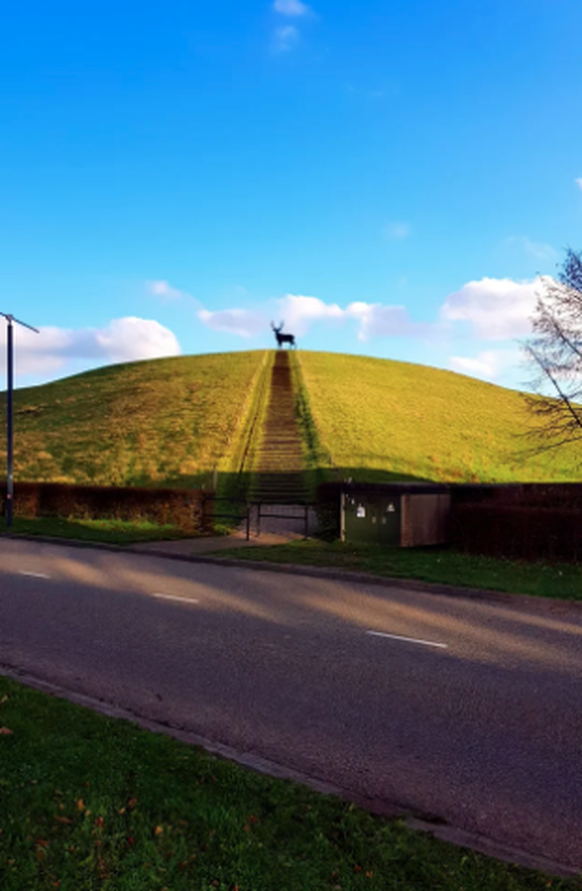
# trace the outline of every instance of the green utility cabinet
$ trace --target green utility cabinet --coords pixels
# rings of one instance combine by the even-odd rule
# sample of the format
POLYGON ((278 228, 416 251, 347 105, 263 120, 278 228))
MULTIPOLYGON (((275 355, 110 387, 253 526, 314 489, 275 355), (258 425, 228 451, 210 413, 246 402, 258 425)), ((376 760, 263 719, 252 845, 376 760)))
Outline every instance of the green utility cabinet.
POLYGON ((401 495, 389 496, 371 493, 343 493, 343 509, 342 540, 350 542, 378 542, 397 547, 400 543, 401 529, 401 495))
POLYGON ((406 547, 445 543, 448 539, 450 503, 450 490, 448 485, 408 482, 383 484, 346 483, 342 486, 340 504, 340 525, 342 541, 380 543, 390 546, 406 547))

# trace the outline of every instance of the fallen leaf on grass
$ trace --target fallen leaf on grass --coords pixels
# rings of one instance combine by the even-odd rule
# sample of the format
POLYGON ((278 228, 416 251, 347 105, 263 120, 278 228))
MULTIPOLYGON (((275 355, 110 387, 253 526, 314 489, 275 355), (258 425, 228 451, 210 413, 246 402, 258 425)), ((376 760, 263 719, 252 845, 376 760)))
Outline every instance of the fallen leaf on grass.
POLYGON ((155 835, 158 836, 162 834, 163 832, 163 828, 161 825, 157 825, 155 829, 155 835))
POLYGON ((5 736, 12 735, 13 731, 7 727, 2 726, 4 727, 0 727, 0 735, 5 736))
POLYGON ((56 815, 53 819, 61 823, 70 824, 72 823, 72 820, 69 818, 56 815))

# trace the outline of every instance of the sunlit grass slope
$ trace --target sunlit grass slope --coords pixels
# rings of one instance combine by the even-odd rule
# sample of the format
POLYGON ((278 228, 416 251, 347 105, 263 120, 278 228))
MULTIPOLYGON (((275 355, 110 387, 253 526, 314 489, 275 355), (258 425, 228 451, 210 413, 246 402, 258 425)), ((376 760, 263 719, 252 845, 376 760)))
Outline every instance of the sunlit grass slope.
MULTIPOLYGON (((214 467, 224 471, 239 470, 232 465, 237 461, 256 386, 268 355, 265 351, 170 358, 110 366, 45 385, 15 391, 14 416, 15 477, 24 480, 124 485, 167 485, 192 486, 208 479, 214 467)), ((5 443, 4 396, 0 411, 0 435, 5 443)))
POLYGON ((297 354, 318 444, 320 465, 331 469, 327 476, 333 479, 335 467, 343 477, 347 469, 355 480, 376 480, 407 476, 437 481, 472 481, 487 482, 580 480, 582 476, 580 465, 582 450, 572 446, 531 456, 532 441, 523 435, 533 424, 520 394, 458 374, 414 364, 349 355, 302 351, 297 354))

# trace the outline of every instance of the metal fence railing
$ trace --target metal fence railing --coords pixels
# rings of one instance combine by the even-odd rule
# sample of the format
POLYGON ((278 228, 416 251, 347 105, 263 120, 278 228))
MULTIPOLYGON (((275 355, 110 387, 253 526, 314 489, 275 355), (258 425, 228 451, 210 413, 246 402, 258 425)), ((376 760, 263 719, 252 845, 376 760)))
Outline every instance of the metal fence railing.
POLYGON ((204 528, 210 519, 216 519, 236 521, 238 526, 245 522, 246 534, 246 540, 250 540, 251 503, 244 499, 209 495, 202 498, 202 523, 204 528), (222 504, 234 505, 231 510, 218 510, 214 507, 217 503, 222 504), (210 512, 207 507, 212 502, 213 508, 210 512))
POLYGON ((256 537, 260 536, 263 528, 268 520, 281 520, 294 521, 301 526, 304 538, 308 538, 311 513, 315 506, 307 502, 285 505, 276 505, 259 501, 253 501, 237 498, 209 495, 202 498, 202 523, 205 528, 210 521, 217 520, 224 520, 231 521, 239 528, 244 527, 247 542, 251 535, 251 526, 254 525, 256 537))
POLYGON ((257 502, 253 504, 257 509, 257 535, 261 535, 261 524, 262 520, 268 518, 286 520, 302 520, 304 538, 307 539, 309 534, 309 523, 310 509, 313 509, 313 505, 306 502, 283 506, 284 505, 272 505, 261 502, 257 502), (289 508, 287 512, 283 513, 281 509, 289 508), (290 513, 291 508, 295 508, 294 512, 290 513), (269 508, 276 508, 276 512, 269 508))

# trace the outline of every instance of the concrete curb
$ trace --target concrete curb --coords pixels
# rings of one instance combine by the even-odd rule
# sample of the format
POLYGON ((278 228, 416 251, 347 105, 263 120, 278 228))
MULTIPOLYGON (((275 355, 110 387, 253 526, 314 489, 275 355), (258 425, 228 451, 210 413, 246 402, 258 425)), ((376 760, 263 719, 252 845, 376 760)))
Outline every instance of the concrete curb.
POLYGON ((157 722, 131 710, 96 699, 79 692, 69 690, 10 666, 0 664, 0 674, 39 691, 87 708, 108 717, 129 721, 151 732, 160 733, 170 736, 186 744, 198 746, 210 754, 267 776, 299 783, 321 794, 332 796, 353 803, 358 807, 387 819, 399 819, 404 821, 410 830, 428 833, 441 840, 522 867, 543 872, 552 876, 573 877, 580 876, 582 870, 524 850, 511 847, 497 840, 445 824, 435 815, 413 813, 411 808, 396 802, 367 798, 354 791, 340 787, 321 778, 310 776, 250 752, 241 751, 217 741, 206 738, 179 726, 157 722))
POLYGON ((127 553, 182 562, 197 563, 252 570, 280 573, 295 576, 302 576, 343 582, 401 589, 449 597, 527 606, 542 611, 554 612, 561 608, 582 610, 582 601, 538 596, 428 582, 415 579, 381 576, 349 570, 289 563, 280 563, 214 556, 210 554, 187 554, 173 553, 154 546, 131 545, 123 546, 97 542, 12 533, 0 533, 0 539, 23 540, 67 547, 95 549, 118 553, 127 553))

